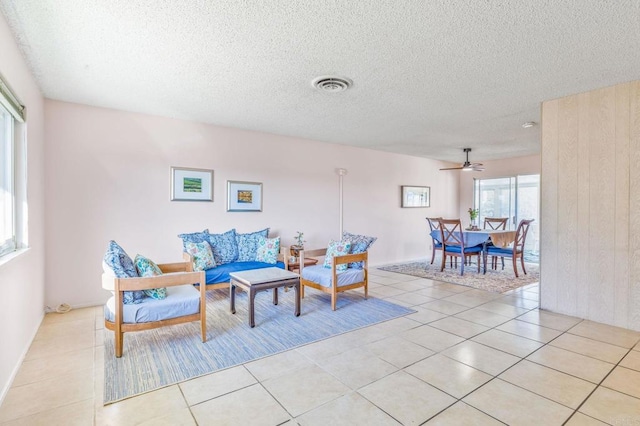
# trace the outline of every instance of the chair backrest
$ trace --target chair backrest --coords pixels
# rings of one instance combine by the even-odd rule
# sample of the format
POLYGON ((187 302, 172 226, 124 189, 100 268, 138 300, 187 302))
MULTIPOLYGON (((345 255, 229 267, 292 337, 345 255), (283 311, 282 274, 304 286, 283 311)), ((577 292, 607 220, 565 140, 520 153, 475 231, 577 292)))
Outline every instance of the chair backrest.
POLYGON ((440 226, 439 227, 440 231, 441 239, 443 246, 452 245, 456 245, 464 248, 464 236, 460 219, 443 219, 439 221, 440 226))
POLYGON ((501 229, 505 231, 507 223, 508 222, 508 218, 494 218, 486 217, 484 221, 484 229, 497 230, 501 229))
POLYGON ((426 217, 426 219, 429 225, 430 229, 430 233, 435 230, 438 230, 439 228, 439 221, 442 220, 442 217, 436 217, 432 218, 426 217))
POLYGON ((520 221, 517 229, 514 244, 514 252, 523 252, 527 234, 531 223, 535 220, 533 219, 528 220, 524 219, 520 221))

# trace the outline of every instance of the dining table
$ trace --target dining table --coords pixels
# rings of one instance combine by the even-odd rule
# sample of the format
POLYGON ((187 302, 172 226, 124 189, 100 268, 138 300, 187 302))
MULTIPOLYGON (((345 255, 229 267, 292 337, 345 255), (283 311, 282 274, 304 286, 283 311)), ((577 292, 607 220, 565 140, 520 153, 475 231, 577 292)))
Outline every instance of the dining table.
MULTIPOLYGON (((464 230, 462 232, 466 247, 472 247, 490 242, 499 247, 503 248, 507 248, 514 242, 516 234, 516 230, 464 230)), ((441 236, 439 230, 434 230, 430 232, 431 237, 440 242, 441 236)))
MULTIPOLYGON (((474 247, 479 245, 483 245, 483 251, 486 251, 486 246, 490 243, 501 248, 507 248, 513 244, 516 236, 516 230, 488 230, 466 230, 462 231, 465 247, 474 247)), ((441 235, 439 230, 434 230, 430 232, 431 237, 440 243, 441 235)), ((484 270, 486 273, 486 263, 484 266, 484 270)), ((461 233, 457 231, 455 233, 459 235, 461 233)))

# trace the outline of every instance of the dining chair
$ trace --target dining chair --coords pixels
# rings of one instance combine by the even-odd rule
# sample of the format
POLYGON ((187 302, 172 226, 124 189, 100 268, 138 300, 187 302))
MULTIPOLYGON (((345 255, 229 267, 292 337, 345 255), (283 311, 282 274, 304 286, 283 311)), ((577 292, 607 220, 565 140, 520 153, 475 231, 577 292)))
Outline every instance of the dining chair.
POLYGON ((426 219, 429 225, 430 230, 429 234, 432 240, 432 255, 431 264, 433 264, 435 258, 435 254, 437 250, 442 251, 442 243, 438 239, 433 237, 433 231, 439 230, 439 221, 442 220, 442 217, 438 217, 432 218, 427 217, 426 219))
POLYGON ((502 248, 495 246, 486 247, 484 254, 484 261, 486 266, 486 258, 488 255, 500 257, 504 260, 505 257, 511 257, 513 265, 515 277, 518 278, 517 263, 517 259, 520 258, 523 272, 526 276, 526 272, 524 260, 524 248, 526 241, 526 239, 530 226, 534 219, 527 220, 523 219, 520 222, 517 228, 513 247, 506 248, 502 248))
POLYGON ((460 219, 443 219, 439 221, 439 226, 441 237, 441 241, 443 245, 443 252, 441 268, 441 273, 444 269, 445 265, 446 256, 451 256, 456 258, 461 257, 461 270, 460 275, 464 274, 465 261, 467 257, 477 256, 478 272, 480 272, 480 268, 481 256, 483 252, 483 246, 479 245, 472 247, 465 247, 464 234, 460 219))
POLYGON ((487 229, 492 230, 505 230, 509 218, 494 218, 486 217, 484 221, 484 229, 487 230, 487 229))
MULTIPOLYGON (((505 230, 509 218, 507 217, 503 218, 499 218, 485 217, 483 229, 488 230, 505 230)), ((491 256, 491 263, 492 269, 497 269, 497 256, 491 256)), ((487 247, 494 245, 490 242, 487 245, 487 247)), ((504 269, 504 258, 502 258, 502 264, 504 269)))

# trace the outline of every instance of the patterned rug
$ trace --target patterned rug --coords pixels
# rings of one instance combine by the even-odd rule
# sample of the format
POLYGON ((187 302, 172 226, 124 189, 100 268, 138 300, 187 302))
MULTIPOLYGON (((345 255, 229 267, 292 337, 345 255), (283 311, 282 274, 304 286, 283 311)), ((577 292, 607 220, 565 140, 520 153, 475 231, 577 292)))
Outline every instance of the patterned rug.
POLYGON ((527 275, 523 275, 520 263, 518 263, 518 278, 516 278, 510 260, 505 260, 505 267, 502 271, 500 263, 495 271, 488 267, 486 274, 483 274, 481 265, 481 272, 477 273, 477 264, 465 265, 464 275, 460 277, 460 262, 457 269, 451 268, 448 261, 444 271, 440 272, 440 259, 437 255, 432 266, 429 261, 398 264, 377 268, 381 270, 399 273, 460 285, 493 292, 502 293, 529 284, 539 282, 539 264, 525 263, 527 275))
POLYGON ((114 356, 114 333, 105 329, 105 369, 104 400, 106 404, 169 385, 290 349, 299 346, 411 313, 415 311, 386 301, 370 297, 365 300, 362 291, 343 292, 338 298, 336 311, 331 311, 330 296, 308 289, 301 304, 301 317, 294 317, 294 291, 280 292, 278 306, 272 305, 272 292, 259 292, 255 299, 255 329, 248 326, 247 294, 243 292, 236 295, 236 315, 230 314, 228 290, 207 291, 207 312, 208 340, 205 344, 200 341, 199 321, 146 331, 125 333, 123 356, 119 360, 114 356))

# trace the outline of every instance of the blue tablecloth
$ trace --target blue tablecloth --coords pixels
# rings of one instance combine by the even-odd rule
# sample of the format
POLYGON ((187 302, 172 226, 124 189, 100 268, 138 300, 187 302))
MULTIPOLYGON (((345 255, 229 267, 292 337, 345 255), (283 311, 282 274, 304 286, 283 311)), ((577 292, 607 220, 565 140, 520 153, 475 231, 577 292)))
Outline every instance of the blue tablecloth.
MULTIPOLYGON (((490 237, 490 233, 487 231, 463 231, 463 235, 464 239, 465 247, 473 247, 484 243, 489 241, 490 237)), ((441 236, 439 230, 431 231, 431 237, 435 239, 440 242, 441 236)), ((459 235, 461 233, 457 232, 455 234, 459 235)))

